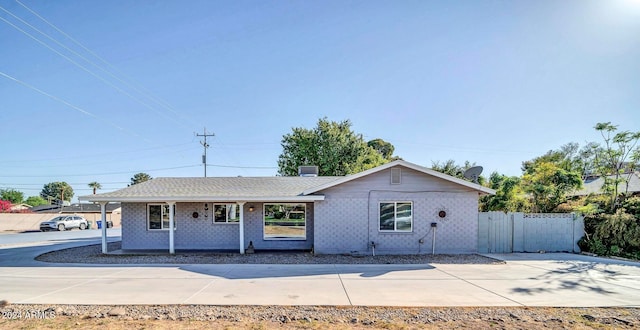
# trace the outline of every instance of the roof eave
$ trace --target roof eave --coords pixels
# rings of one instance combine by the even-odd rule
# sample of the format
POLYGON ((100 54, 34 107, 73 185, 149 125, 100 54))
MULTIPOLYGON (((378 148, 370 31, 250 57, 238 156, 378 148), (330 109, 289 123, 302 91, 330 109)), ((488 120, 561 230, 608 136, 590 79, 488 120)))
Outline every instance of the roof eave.
POLYGON ((178 202, 308 202, 321 201, 325 199, 324 195, 289 196, 275 196, 253 197, 241 196, 221 197, 211 196, 183 197, 169 196, 139 197, 125 196, 121 197, 113 196, 96 196, 91 195, 87 196, 80 196, 78 200, 93 202, 178 202))

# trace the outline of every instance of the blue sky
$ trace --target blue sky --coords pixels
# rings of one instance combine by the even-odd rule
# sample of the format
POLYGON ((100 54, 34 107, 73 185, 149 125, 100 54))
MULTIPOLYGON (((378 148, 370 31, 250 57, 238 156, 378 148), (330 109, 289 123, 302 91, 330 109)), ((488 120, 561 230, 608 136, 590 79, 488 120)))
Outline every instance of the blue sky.
POLYGON ((610 121, 624 130, 640 131, 640 0, 600 1, 198 1, 0 0, 0 188, 14 188, 36 196, 47 182, 66 181, 73 186, 76 196, 90 194, 88 182, 99 181, 105 192, 125 187, 135 173, 146 172, 153 176, 203 176, 201 139, 193 135, 206 129, 217 136, 210 139, 208 176, 275 176, 281 138, 295 127, 313 128, 319 118, 353 121, 353 130, 368 139, 381 138, 394 144, 398 157, 425 166, 449 159, 475 162, 490 171, 519 176, 521 163, 569 142, 601 141, 593 126, 598 122, 610 121))

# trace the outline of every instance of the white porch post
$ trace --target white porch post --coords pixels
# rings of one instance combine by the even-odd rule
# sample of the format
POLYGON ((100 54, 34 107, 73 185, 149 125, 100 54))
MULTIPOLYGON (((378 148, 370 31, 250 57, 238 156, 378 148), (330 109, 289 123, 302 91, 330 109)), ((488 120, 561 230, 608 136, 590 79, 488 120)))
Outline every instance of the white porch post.
POLYGON ((240 254, 244 254, 245 253, 244 240, 244 204, 247 202, 238 202, 239 208, 240 206, 239 213, 239 238, 240 250, 240 254))
POLYGON ((107 241, 106 210, 106 206, 109 202, 100 202, 101 218, 102 240, 102 252, 103 254, 107 254, 107 241))
POLYGON ((174 241, 174 216, 175 202, 166 202, 169 206, 169 253, 171 254, 175 254, 174 241))

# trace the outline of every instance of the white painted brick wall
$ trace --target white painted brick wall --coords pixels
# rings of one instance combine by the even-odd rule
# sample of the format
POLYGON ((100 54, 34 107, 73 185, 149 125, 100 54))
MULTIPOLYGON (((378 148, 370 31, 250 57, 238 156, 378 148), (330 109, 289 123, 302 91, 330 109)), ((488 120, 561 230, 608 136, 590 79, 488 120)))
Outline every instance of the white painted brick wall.
POLYGON ((347 253, 357 252, 362 253, 371 253, 370 241, 376 242, 376 254, 401 254, 432 253, 432 233, 431 222, 437 223, 436 236, 436 253, 472 253, 477 251, 478 217, 477 193, 444 193, 422 192, 418 193, 373 191, 362 198, 350 198, 345 195, 333 194, 324 201, 316 203, 316 222, 315 231, 316 235, 315 248, 316 253, 324 254, 347 253), (409 233, 379 233, 379 205, 380 201, 413 201, 413 231, 409 233), (442 209, 447 211, 447 217, 441 220, 436 214, 442 209), (420 238, 424 239, 424 244, 419 243, 420 238))

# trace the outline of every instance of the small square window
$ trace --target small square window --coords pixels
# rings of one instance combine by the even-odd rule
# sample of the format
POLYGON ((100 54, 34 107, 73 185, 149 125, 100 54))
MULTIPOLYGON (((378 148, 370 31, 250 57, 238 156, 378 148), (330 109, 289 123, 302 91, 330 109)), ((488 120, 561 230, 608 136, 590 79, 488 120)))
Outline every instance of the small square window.
POLYGON ((213 219, 214 223, 235 223, 239 222, 240 214, 240 205, 236 204, 214 204, 213 219))
POLYGON ((382 202, 378 205, 380 206, 379 221, 379 231, 384 232, 412 232, 412 202, 382 202))
MULTIPOLYGON (((164 230, 169 229, 169 213, 170 207, 166 204, 149 204, 147 211, 147 222, 149 230, 164 230)), ((175 209, 174 205, 174 230, 176 227, 175 209)))

